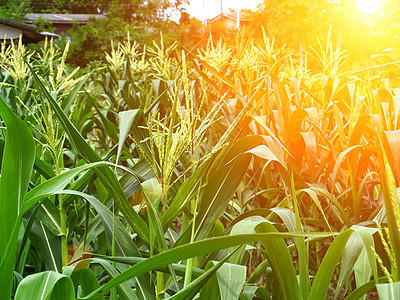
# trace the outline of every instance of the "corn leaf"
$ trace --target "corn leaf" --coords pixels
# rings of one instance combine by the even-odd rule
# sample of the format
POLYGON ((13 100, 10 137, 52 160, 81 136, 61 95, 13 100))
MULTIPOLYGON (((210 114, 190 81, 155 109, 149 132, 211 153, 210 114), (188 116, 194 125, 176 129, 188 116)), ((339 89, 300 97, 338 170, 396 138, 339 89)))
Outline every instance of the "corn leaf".
POLYGON ((0 181, 0 261, 0 287, 5 298, 10 298, 11 291, 17 241, 17 233, 20 225, 22 214, 22 206, 27 190, 34 163, 34 142, 31 134, 26 124, 14 114, 6 104, 3 98, 0 95, 0 114, 7 128, 6 133, 6 138, 3 157, 0 181))
MULTIPOLYGON (((199 300, 218 299, 219 299, 220 295, 217 276, 216 276, 215 272, 211 277, 210 276, 204 286, 201 289, 199 295, 199 300)), ((205 270, 203 271, 207 271, 209 270, 216 265, 213 261, 209 261, 206 266, 205 270)))
MULTIPOLYGON (((132 208, 127 200, 119 182, 118 181, 115 174, 108 168, 100 168, 95 171, 104 185, 108 189, 116 204, 132 227, 142 239, 144 242, 148 242, 149 233, 147 225, 143 220, 132 208)), ((28 65, 31 71, 36 84, 45 97, 49 102, 51 106, 69 137, 71 141, 78 151, 87 161, 92 163, 101 161, 101 158, 97 154, 84 139, 80 133, 67 117, 55 99, 50 94, 32 68, 28 65)))
POLYGON ((221 295, 221 300, 239 299, 238 298, 246 279, 246 275, 247 267, 235 264, 225 263, 220 267, 216 273, 219 285, 220 295, 221 295))
MULTIPOLYGON (((298 237, 329 237, 333 234, 321 233, 285 233, 271 232, 270 233, 244 234, 232 236, 227 236, 212 238, 183 245, 169 250, 151 257, 133 266, 108 282, 104 285, 86 297, 80 299, 92 299, 99 295, 123 282, 157 268, 163 266, 179 261, 198 256, 239 245, 245 244, 249 244, 260 241, 262 242, 271 241, 278 239, 298 237)), ((293 268, 292 263, 290 268, 293 268)), ((293 289, 293 284, 290 288, 293 289)))
POLYGON ((27 276, 22 282, 21 282, 16 291, 15 300, 23 300, 27 299, 36 300, 49 299, 53 300, 57 299, 62 300, 74 300, 74 286, 72 281, 70 277, 63 275, 53 271, 47 271, 27 276))
POLYGON ((376 287, 378 292, 379 298, 379 299, 384 300, 393 300, 398 299, 398 298, 400 294, 400 282, 390 282, 392 283, 387 283, 377 284, 376 287))
MULTIPOLYGON (((298 282, 291 255, 283 238, 275 240, 266 239, 262 241, 264 247, 271 265, 274 277, 276 278, 276 282, 279 286, 279 290, 285 299, 303 299, 298 282)), ((256 229, 256 232, 265 232, 278 233, 277 229, 272 224, 266 221, 259 224, 256 229)))
MULTIPOLYGON (((72 272, 71 276, 70 276, 74 284, 75 290, 76 292, 78 289, 78 287, 80 287, 82 296, 84 296, 88 294, 94 290, 100 287, 100 285, 95 274, 94 273, 90 268, 85 268, 85 269, 72 272)), ((104 300, 104 298, 101 294, 98 298, 98 300, 104 300)))
POLYGON ((325 299, 329 286, 332 277, 337 264, 344 249, 347 243, 347 242, 354 230, 352 229, 348 229, 340 233, 334 240, 327 251, 314 279, 311 290, 309 295, 309 299, 325 299))

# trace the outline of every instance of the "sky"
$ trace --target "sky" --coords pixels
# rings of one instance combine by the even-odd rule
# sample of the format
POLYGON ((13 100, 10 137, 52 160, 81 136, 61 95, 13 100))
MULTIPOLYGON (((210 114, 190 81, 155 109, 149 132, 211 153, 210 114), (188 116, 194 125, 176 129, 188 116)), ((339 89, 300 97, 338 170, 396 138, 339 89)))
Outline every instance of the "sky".
POLYGON ((229 11, 229 8, 236 9, 247 9, 256 10, 257 5, 263 2, 263 0, 195 0, 190 0, 190 4, 187 8, 187 12, 191 15, 202 21, 206 19, 212 18, 220 14, 221 10, 221 1, 222 1, 222 7, 224 12, 229 11), (204 8, 202 7, 204 2, 204 8))

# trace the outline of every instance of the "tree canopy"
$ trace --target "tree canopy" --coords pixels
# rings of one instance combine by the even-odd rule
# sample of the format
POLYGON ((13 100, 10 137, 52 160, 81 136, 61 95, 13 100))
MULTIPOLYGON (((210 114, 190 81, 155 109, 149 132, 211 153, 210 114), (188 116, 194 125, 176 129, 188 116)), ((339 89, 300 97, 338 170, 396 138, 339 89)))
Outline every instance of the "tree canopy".
POLYGON ((325 45, 328 34, 333 41, 340 41, 340 48, 346 52, 352 62, 360 61, 379 56, 387 49, 397 47, 399 43, 399 37, 400 23, 398 18, 399 10, 395 1, 384 1, 382 9, 375 14, 367 15, 362 13, 358 6, 358 0, 304 0, 300 1, 284 0, 266 0, 259 7, 258 11, 254 13, 249 35, 256 38, 262 38, 259 28, 263 26, 269 37, 275 37, 275 41, 278 46, 285 45, 293 50, 298 51, 301 44, 303 49, 309 49, 309 45, 315 49, 319 47, 319 42, 325 45))

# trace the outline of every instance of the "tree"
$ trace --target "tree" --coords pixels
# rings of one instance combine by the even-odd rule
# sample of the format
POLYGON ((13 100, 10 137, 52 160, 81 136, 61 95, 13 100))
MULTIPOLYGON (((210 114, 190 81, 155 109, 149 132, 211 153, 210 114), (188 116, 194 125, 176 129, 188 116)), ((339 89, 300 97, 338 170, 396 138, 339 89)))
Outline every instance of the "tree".
POLYGON ((24 19, 24 15, 25 15, 23 3, 15 1, 0 0, 0 18, 11 20, 19 21, 23 21, 24 19))
POLYGON ((356 0, 305 0, 301 1, 283 0, 265 0, 263 4, 259 6, 259 10, 253 15, 252 30, 252 36, 261 38, 259 27, 263 26, 269 36, 275 37, 277 46, 285 46, 297 52, 302 44, 303 49, 310 50, 310 46, 315 49, 319 49, 318 40, 325 44, 328 31, 333 42, 340 40, 341 49, 346 51, 349 57, 349 61, 357 63, 370 60, 371 55, 380 53, 387 48, 397 47, 399 37, 397 37, 400 27, 400 21, 390 12, 394 11, 390 1, 385 1, 383 10, 374 15, 363 15, 358 6, 356 0))
POLYGON ((199 24, 188 19, 190 23, 180 28, 177 23, 168 20, 171 14, 182 12, 182 5, 188 2, 188 0, 176 0, 172 1, 164 0, 40 0, 10 0, 0 5, 0 17, 14 20, 23 21, 23 16, 27 13, 79 13, 94 14, 101 13, 106 14, 107 18, 99 20, 91 20, 85 25, 75 24, 72 29, 66 35, 71 42, 70 61, 74 64, 83 66, 91 61, 102 60, 105 51, 110 50, 112 40, 116 42, 121 41, 127 37, 127 33, 130 32, 130 38, 138 41, 143 45, 152 43, 153 39, 159 38, 159 32, 163 30, 166 42, 184 36, 190 48, 195 40, 183 34, 197 32, 199 24))
POLYGON ((333 17, 338 9, 339 4, 325 0, 305 0, 301 1, 281 0, 265 0, 263 4, 259 6, 259 10, 254 14, 252 26, 259 29, 260 26, 263 26, 267 33, 276 38, 276 42, 280 45, 286 45, 292 48, 298 48, 300 44, 313 44, 313 40, 322 33, 326 32, 329 28, 333 17))

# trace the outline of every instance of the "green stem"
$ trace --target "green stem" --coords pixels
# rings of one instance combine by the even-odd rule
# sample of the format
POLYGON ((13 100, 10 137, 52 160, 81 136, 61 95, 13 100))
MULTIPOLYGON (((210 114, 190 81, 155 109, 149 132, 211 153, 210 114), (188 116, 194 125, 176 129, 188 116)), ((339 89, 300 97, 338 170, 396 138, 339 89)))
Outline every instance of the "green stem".
MULTIPOLYGON (((62 263, 62 267, 66 266, 67 265, 69 260, 68 257, 68 232, 66 216, 65 209, 64 210, 63 196, 61 195, 57 195, 59 204, 58 206, 60 217, 60 223, 61 233, 60 231, 61 239, 62 263)), ((50 148, 50 151, 53 157, 55 167, 56 175, 60 175, 59 163, 57 154, 55 146, 50 148)))
MULTIPOLYGON (((197 209, 197 205, 199 197, 200 187, 197 191, 197 197, 193 200, 191 202, 191 211, 193 216, 192 221, 192 229, 190 242, 191 244, 194 240, 195 232, 195 221, 197 209)), ((195 258, 189 258, 187 261, 185 273, 184 283, 184 287, 185 287, 191 283, 192 273, 193 263, 193 259, 195 258)), ((199 186, 201 187, 201 181, 199 186)))
POLYGON ((350 171, 350 177, 351 191, 353 208, 354 218, 354 223, 357 224, 360 222, 360 207, 361 203, 360 204, 359 200, 361 201, 361 197, 360 200, 357 196, 357 189, 353 174, 352 175, 353 172, 349 162, 348 163, 348 167, 350 171))
MULTIPOLYGON (((115 240, 116 236, 115 235, 115 203, 113 203, 113 225, 112 223, 113 228, 112 245, 111 253, 112 257, 114 257, 116 256, 115 245, 115 240)), ((116 288, 113 288, 111 291, 110 295, 110 299, 117 299, 116 288)), ((112 261, 112 265, 115 269, 116 265, 115 261, 112 261)))
POLYGON ((156 288, 157 292, 157 299, 163 299, 164 292, 164 273, 162 272, 157 272, 157 284, 156 288))
POLYGON ((62 267, 66 266, 68 263, 68 234, 66 217, 65 210, 63 206, 63 197, 62 195, 58 195, 59 205, 60 220, 61 234, 61 238, 62 258, 62 267))
MULTIPOLYGON (((310 288, 310 284, 308 268, 308 259, 306 247, 305 242, 303 237, 298 237, 297 240, 298 255, 299 265, 300 287, 303 299, 308 299, 310 288)), ((301 222, 298 204, 297 200, 295 186, 294 181, 293 170, 291 173, 291 193, 293 204, 293 208, 295 212, 296 224, 296 228, 297 232, 303 232, 303 227, 301 222)))

